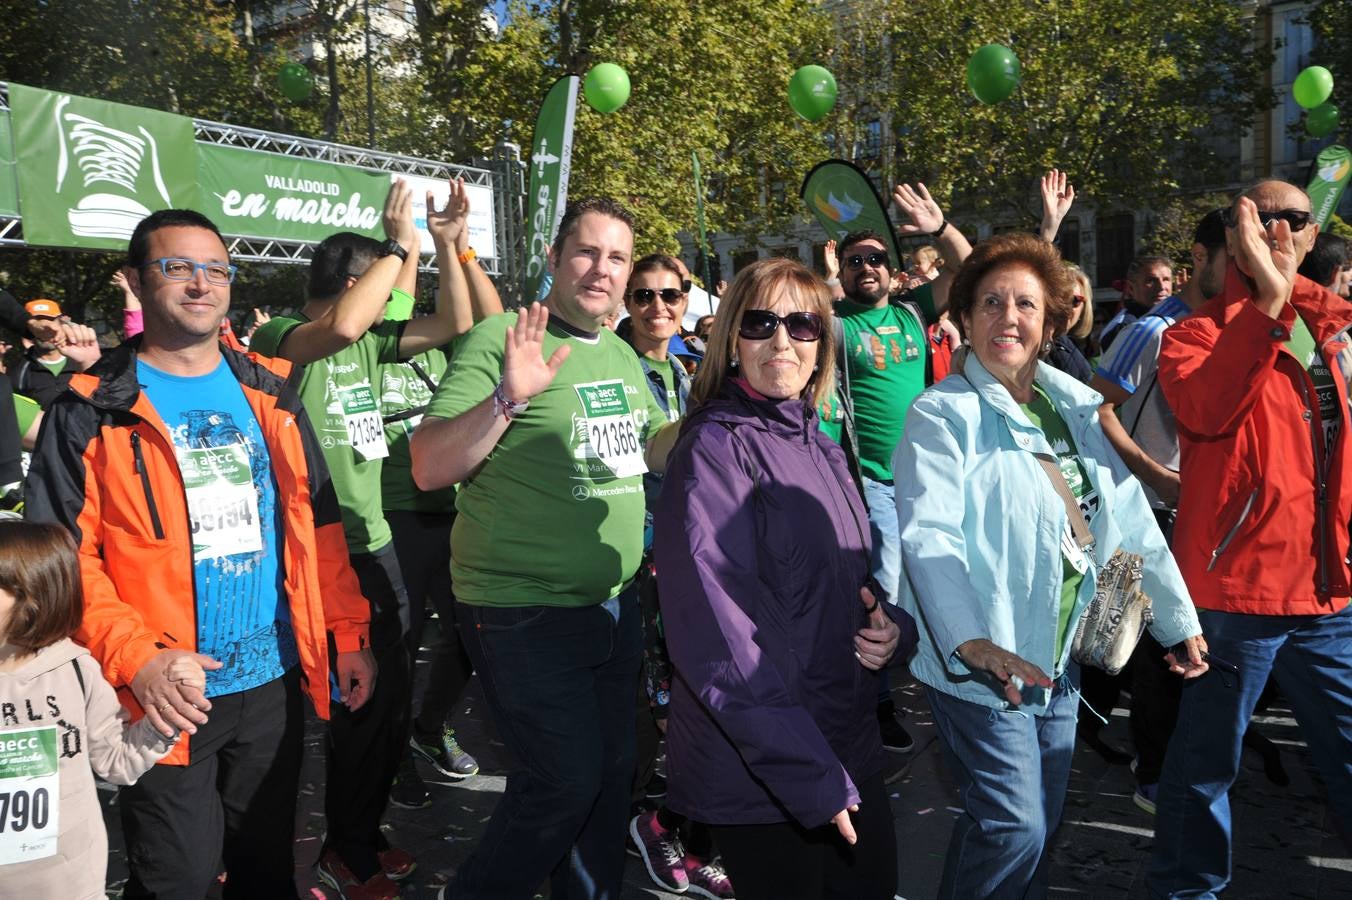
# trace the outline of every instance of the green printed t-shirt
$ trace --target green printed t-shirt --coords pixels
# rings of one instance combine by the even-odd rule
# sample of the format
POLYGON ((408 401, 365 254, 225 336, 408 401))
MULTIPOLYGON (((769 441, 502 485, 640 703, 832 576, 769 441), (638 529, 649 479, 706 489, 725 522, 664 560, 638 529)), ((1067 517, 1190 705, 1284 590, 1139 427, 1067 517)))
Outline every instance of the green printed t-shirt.
POLYGON ((843 441, 844 408, 839 396, 839 389, 836 388, 828 399, 824 400, 818 407, 819 421, 819 429, 838 445, 843 441))
MULTIPOLYGON (((1020 405, 1032 423, 1041 429, 1058 458, 1062 474, 1075 497, 1089 518, 1097 504, 1097 493, 1079 456, 1072 436, 1064 421, 1041 388, 1035 385, 1033 402, 1020 405)), ((1079 589, 1084 577, 1084 570, 1078 567, 1073 560, 1083 560, 1084 556, 1068 526, 1062 538, 1063 580, 1060 598, 1055 646, 1059 651, 1064 645, 1070 617, 1076 603, 1079 589)))
MULTIPOLYGON (((300 398, 319 440, 339 502, 348 549, 353 553, 371 553, 390 543, 391 533, 383 515, 381 499, 381 467, 388 453, 379 408, 382 365, 396 362, 403 322, 383 322, 369 329, 358 341, 328 357, 305 365, 300 387, 300 398)), ((309 320, 302 313, 294 317, 275 317, 255 331, 249 348, 265 356, 277 356, 283 340, 291 330, 309 320)))
POLYGON ((420 491, 414 482, 411 469, 410 438, 425 414, 425 408, 447 368, 447 357, 441 350, 431 349, 407 361, 385 364, 381 370, 380 404, 389 456, 383 463, 381 475, 382 509, 431 513, 450 514, 455 501, 454 489, 446 488, 428 492, 420 491))
MULTIPOLYGON (((880 308, 861 305, 846 299, 838 302, 836 312, 842 323, 849 380, 862 474, 872 480, 890 482, 892 478, 891 461, 902 435, 906 414, 913 400, 925 389, 927 324, 918 320, 911 310, 890 303, 880 308)), ((927 318, 934 319, 931 286, 925 285, 911 292, 910 298, 919 303, 927 318)))
MULTIPOLYGON (((469 604, 505 607, 532 605, 580 607, 598 604, 618 594, 636 572, 642 553, 645 502, 642 481, 641 445, 665 420, 632 349, 606 328, 595 339, 572 336, 552 319, 541 351, 546 359, 565 342, 572 350, 553 381, 507 429, 475 475, 460 486, 452 543, 452 573, 458 599, 469 604)), ((453 419, 488 398, 501 378, 505 331, 515 323, 515 312, 484 319, 464 337, 425 415, 453 419)))

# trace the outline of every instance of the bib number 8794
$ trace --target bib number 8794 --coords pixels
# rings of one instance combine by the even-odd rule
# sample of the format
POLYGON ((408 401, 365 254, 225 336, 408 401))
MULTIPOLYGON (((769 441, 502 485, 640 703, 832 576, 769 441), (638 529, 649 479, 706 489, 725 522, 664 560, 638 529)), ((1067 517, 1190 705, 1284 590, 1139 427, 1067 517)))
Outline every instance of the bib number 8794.
POLYGON ((0 792, 0 833, 6 831, 19 832, 27 830, 30 826, 35 829, 41 829, 46 827, 49 815, 49 795, 46 788, 39 788, 31 793, 27 791, 0 792))

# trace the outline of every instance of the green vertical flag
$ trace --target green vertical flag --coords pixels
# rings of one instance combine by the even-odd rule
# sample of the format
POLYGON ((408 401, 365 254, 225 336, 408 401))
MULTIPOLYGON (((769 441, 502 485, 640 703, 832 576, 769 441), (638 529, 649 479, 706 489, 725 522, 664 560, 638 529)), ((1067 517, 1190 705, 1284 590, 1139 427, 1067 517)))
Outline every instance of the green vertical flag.
POLYGON ((1337 144, 1326 147, 1318 154, 1312 166, 1307 189, 1316 223, 1323 229, 1337 206, 1352 173, 1352 152, 1346 147, 1337 144))
POLYGON ((524 300, 528 302, 545 297, 552 282, 547 273, 547 256, 566 207, 577 96, 580 78, 574 74, 559 78, 546 94, 537 117, 531 151, 527 219, 527 240, 524 300))
POLYGON ((0 109, 0 215, 15 215, 19 213, 16 169, 12 139, 11 120, 8 112, 0 109))
POLYGON ((712 272, 712 261, 710 257, 705 221, 701 170, 697 152, 692 151, 693 174, 696 200, 697 223, 699 235, 699 251, 704 263, 704 270, 701 274, 704 279, 704 289, 712 295, 716 288, 716 283, 713 279, 712 272))
POLYGON ((18 185, 25 240, 28 244, 99 249, 124 249, 135 225, 153 210, 198 206, 197 157, 193 121, 186 117, 68 94, 56 93, 11 83, 9 87, 18 185))
POLYGON ((832 240, 838 241, 848 233, 860 231, 873 231, 883 236, 894 271, 900 270, 901 256, 893 227, 882 199, 866 174, 849 162, 833 159, 821 163, 814 167, 803 182, 800 195, 810 211, 832 240))

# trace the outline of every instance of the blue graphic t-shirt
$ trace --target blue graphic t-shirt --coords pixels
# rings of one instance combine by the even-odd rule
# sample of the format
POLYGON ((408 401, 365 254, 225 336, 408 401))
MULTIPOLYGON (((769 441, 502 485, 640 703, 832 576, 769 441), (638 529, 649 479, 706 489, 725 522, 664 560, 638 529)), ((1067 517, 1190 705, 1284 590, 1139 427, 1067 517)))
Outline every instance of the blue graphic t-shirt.
POLYGON ((184 482, 192 528, 198 651, 224 663, 221 669, 207 672, 207 697, 222 696, 256 687, 275 679, 299 662, 280 568, 282 524, 268 450, 259 425, 237 380, 223 359, 210 375, 191 377, 173 376, 138 360, 138 379, 144 392, 169 429, 184 482))

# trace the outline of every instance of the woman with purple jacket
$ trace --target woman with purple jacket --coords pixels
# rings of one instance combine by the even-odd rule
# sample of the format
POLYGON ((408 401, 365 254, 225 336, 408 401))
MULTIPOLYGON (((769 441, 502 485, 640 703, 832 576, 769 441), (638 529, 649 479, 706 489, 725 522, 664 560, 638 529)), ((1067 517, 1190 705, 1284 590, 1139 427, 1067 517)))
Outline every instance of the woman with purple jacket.
POLYGON ((668 647, 676 671, 668 724, 668 807, 709 826, 739 899, 825 897, 891 899, 896 885, 896 852, 892 816, 883 785, 884 759, 875 712, 878 671, 896 651, 901 631, 884 611, 902 618, 914 638, 913 622, 864 586, 869 578, 870 536, 867 515, 840 448, 820 433, 815 408, 830 394, 833 368, 829 288, 803 265, 783 258, 755 262, 739 273, 720 306, 704 362, 696 377, 678 442, 669 457, 663 491, 655 512, 656 563, 668 647))

